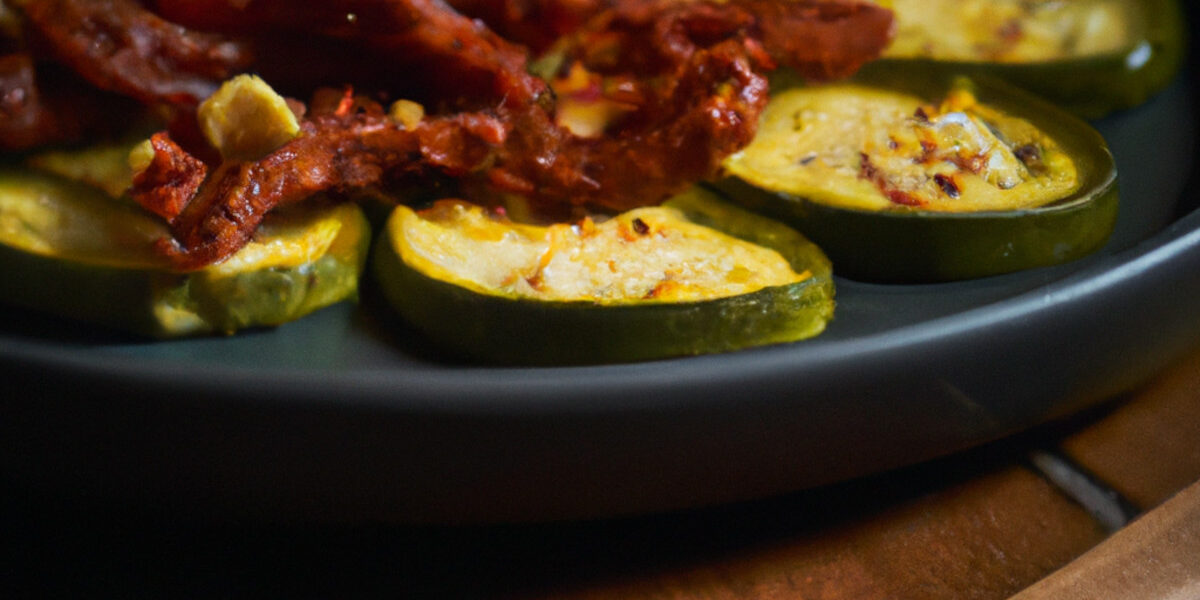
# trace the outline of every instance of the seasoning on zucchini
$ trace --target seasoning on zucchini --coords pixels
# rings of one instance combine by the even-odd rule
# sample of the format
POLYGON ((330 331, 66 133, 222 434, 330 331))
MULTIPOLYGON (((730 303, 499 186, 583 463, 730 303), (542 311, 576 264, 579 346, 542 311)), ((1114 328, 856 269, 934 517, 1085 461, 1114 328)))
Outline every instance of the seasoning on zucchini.
POLYGON ((442 201, 419 213, 401 205, 392 214, 374 252, 374 274, 386 298, 405 319, 443 348, 466 356, 508 364, 571 364, 620 362, 718 352, 803 339, 821 333, 833 312, 833 288, 828 261, 819 249, 790 228, 722 202, 710 191, 695 187, 660 207, 637 209, 606 220, 539 226, 519 224, 482 208, 457 201, 442 201))
POLYGON ((1102 138, 1090 126, 1037 99, 1000 84, 983 85, 963 80, 913 79, 878 70, 854 82, 776 90, 762 118, 756 140, 724 163, 728 177, 719 185, 734 198, 793 224, 828 253, 838 274, 856 279, 880 281, 940 281, 978 277, 1068 261, 1097 250, 1108 237, 1115 222, 1117 204, 1115 167, 1102 138))
POLYGON ((0 284, 0 301, 155 338, 230 332, 250 327, 277 325, 300 317, 317 309, 355 296, 368 245, 369 229, 359 209, 352 205, 296 207, 271 214, 252 242, 228 260, 193 273, 171 272, 167 258, 154 249, 155 242, 170 235, 164 224, 127 201, 112 198, 96 188, 47 174, 0 170, 0 262, 6 273, 0 284))
POLYGON ((1185 20, 1177 0, 891 0, 897 23, 897 36, 885 55, 885 61, 923 71, 934 69, 965 75, 987 74, 1000 77, 1051 100, 1086 118, 1095 118, 1116 110, 1136 106, 1167 85, 1182 64, 1185 20))

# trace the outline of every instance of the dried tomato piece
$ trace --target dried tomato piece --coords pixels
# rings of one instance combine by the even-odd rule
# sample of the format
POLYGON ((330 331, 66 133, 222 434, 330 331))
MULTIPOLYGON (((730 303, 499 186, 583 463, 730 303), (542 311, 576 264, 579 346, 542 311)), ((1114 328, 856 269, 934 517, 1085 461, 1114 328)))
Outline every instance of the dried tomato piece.
MULTIPOLYGON (((548 84, 528 73, 526 51, 438 0, 332 0, 320 3, 261 0, 241 5, 228 1, 267 36, 306 35, 318 40, 345 41, 386 60, 363 61, 395 68, 420 65, 410 76, 428 85, 434 115, 411 129, 391 120, 369 99, 327 93, 315 102, 300 136, 259 161, 222 163, 174 221, 175 255, 183 268, 195 268, 229 255, 248 239, 263 216, 275 206, 300 201, 318 192, 374 186, 395 175, 441 173, 528 195, 534 206, 551 215, 581 206, 621 209, 659 202, 695 181, 713 175, 724 158, 750 142, 769 90, 762 73, 782 61, 813 77, 843 75, 878 54, 890 35, 890 12, 856 0, 797 1, 733 0, 727 3, 618 1, 583 24, 566 53, 599 72, 622 77, 624 98, 634 106, 604 137, 580 138, 557 124, 548 84), (807 37, 799 41, 784 39, 794 30, 807 37)), ((580 16, 595 8, 579 5, 580 16)), ((536 6, 508 3, 509 9, 536 6)), ((53 0, 73 5, 83 0, 53 0)), ((186 10, 170 14, 187 18, 186 10)))
POLYGON ((223 36, 190 31, 166 21, 147 10, 134 0, 41 0, 23 4, 23 10, 30 30, 56 59, 69 66, 95 86, 129 96, 145 103, 165 103, 190 106, 209 95, 221 81, 249 65, 252 59, 246 47, 223 36))
POLYGON ((145 209, 164 218, 169 223, 173 223, 199 189, 209 171, 203 162, 187 153, 164 132, 153 134, 148 142, 151 155, 148 163, 134 174, 130 193, 133 199, 145 209))
POLYGON ((301 123, 301 135, 260 160, 248 162, 229 161, 220 165, 171 224, 175 243, 165 248, 181 269, 197 269, 231 255, 248 241, 265 215, 275 207, 305 200, 321 192, 339 192, 376 186, 388 175, 435 170, 459 175, 486 162, 495 146, 504 142, 506 127, 485 115, 464 114, 423 120, 416 128, 408 128, 376 110, 357 113, 316 115, 301 123))
POLYGON ((0 151, 21 151, 48 144, 79 141, 89 136, 108 133, 118 124, 126 122, 135 115, 135 107, 120 98, 102 93, 87 86, 72 75, 50 65, 40 65, 40 71, 31 54, 22 52, 0 56, 0 151))

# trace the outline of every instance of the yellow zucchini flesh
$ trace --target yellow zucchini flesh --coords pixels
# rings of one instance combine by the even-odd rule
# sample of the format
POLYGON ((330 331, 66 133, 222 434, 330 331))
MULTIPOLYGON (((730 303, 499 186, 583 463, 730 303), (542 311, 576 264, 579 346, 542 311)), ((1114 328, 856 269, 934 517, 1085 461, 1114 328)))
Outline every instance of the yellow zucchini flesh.
POLYGON ((938 103, 929 103, 917 95, 849 82, 845 84, 792 88, 778 92, 762 117, 760 130, 753 144, 728 160, 727 170, 769 189, 803 196, 824 203, 864 210, 917 210, 947 212, 999 211, 1030 208, 1054 202, 1073 193, 1081 185, 1075 164, 1057 142, 1028 121, 1005 114, 979 102, 968 89, 954 89, 938 103))
POLYGON ((521 225, 480 207, 456 201, 442 201, 419 213, 401 205, 393 212, 374 252, 374 275, 389 302, 402 317, 443 348, 473 358, 508 364, 575 364, 621 362, 716 352, 803 339, 822 332, 833 311, 833 288, 828 261, 820 251, 792 229, 724 203, 711 191, 697 187, 660 207, 638 209, 604 220, 587 218, 574 224, 521 225))
POLYGON ((1012 63, 1052 61, 1116 52, 1131 45, 1144 26, 1143 17, 1135 2, 1121 0, 890 0, 898 22, 896 38, 885 54, 889 57, 904 58, 926 57, 947 60, 1012 63))

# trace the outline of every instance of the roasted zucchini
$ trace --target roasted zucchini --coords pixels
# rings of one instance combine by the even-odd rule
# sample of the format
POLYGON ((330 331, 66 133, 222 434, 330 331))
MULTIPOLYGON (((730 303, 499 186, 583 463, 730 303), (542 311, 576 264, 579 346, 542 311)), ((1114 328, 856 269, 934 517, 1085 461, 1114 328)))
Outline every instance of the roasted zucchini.
POLYGON ((897 36, 884 58, 889 67, 925 72, 932 70, 971 76, 982 74, 1000 77, 1049 99, 1083 117, 1092 118, 1139 104, 1169 83, 1181 65, 1185 45, 1184 18, 1177 0, 890 0, 897 19, 897 36))
POLYGON ((753 346, 795 341, 818 334, 832 316, 834 291, 828 261, 819 249, 790 228, 724 203, 711 191, 695 188, 660 207, 634 210, 608 220, 541 226, 517 224, 477 206, 446 200, 418 213, 401 205, 391 216, 373 254, 373 272, 386 298, 401 316, 443 348, 468 357, 509 364, 571 364, 621 362, 734 350, 753 346))
POLYGON ((853 82, 776 89, 754 142, 725 162, 726 177, 719 185, 734 199, 792 224, 830 254, 836 272, 849 278, 877 281, 939 281, 978 277, 1073 260, 1100 248, 1111 232, 1118 211, 1114 162, 1101 136, 1085 123, 1040 100, 1004 84, 935 77, 917 78, 883 69, 871 69, 853 82))
POLYGON ((112 198, 95 187, 27 169, 0 171, 0 262, 6 274, 0 283, 0 301, 128 332, 160 338, 213 333, 230 333, 247 327, 277 325, 300 317, 317 309, 355 296, 369 244, 369 229, 359 209, 351 205, 299 207, 271 214, 251 243, 229 259, 194 273, 173 272, 166 257, 154 249, 155 242, 170 235, 164 224, 127 201, 112 198))

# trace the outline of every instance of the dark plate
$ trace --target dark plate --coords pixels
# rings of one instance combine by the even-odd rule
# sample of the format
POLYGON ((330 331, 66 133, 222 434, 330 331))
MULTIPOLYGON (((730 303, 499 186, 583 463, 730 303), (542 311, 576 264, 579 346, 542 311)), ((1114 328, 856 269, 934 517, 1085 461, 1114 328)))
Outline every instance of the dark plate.
POLYGON ((1129 389, 1200 341, 1200 216, 1194 183, 1196 118, 1191 80, 1184 78, 1146 106, 1096 123, 1116 154, 1123 196, 1117 230, 1104 251, 1076 263, 967 282, 916 286, 874 285, 838 280, 838 313, 825 335, 811 341, 730 354, 626 365, 551 369, 496 368, 457 363, 430 353, 419 337, 383 315, 369 291, 362 307, 338 306, 287 326, 233 337, 154 343, 125 339, 31 313, 10 310, 0 317, 0 375, 6 389, 0 404, 0 482, 208 512, 345 520, 456 521, 569 518, 661 510, 755 498, 851 478, 961 450, 1067 414, 1129 389))

